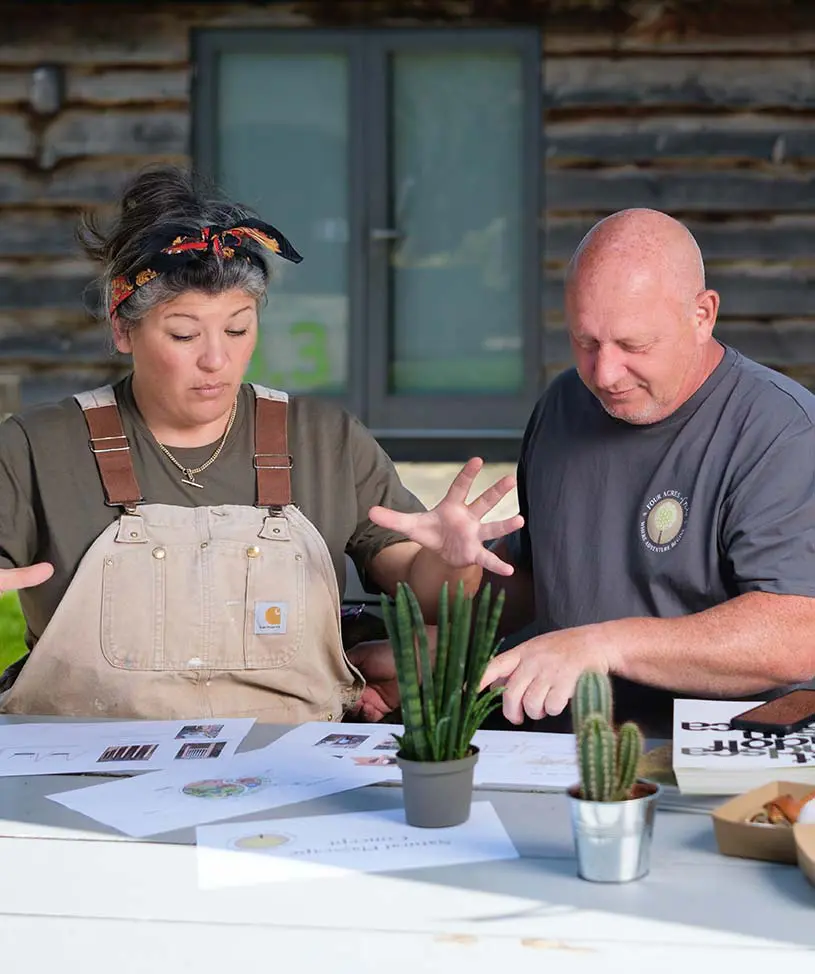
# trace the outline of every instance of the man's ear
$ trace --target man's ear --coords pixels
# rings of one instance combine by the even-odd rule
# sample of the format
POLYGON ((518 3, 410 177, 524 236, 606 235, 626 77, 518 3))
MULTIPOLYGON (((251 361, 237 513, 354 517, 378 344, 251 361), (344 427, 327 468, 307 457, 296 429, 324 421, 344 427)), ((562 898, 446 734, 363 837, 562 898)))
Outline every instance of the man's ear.
POLYGON ((698 341, 702 344, 710 339, 716 322, 720 303, 720 296, 715 290, 708 289, 699 293, 696 300, 696 308, 695 315, 698 341))
POLYGON ((118 315, 114 313, 111 321, 112 333, 115 347, 119 353, 128 354, 132 352, 132 344, 129 330, 124 329, 118 315))

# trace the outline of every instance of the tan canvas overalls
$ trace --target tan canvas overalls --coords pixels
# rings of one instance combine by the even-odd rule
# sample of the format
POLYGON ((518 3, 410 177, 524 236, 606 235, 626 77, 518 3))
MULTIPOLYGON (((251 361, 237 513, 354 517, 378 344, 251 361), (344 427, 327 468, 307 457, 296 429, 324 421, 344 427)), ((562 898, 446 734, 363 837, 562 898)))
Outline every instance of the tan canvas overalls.
POLYGON ((255 432, 256 506, 184 507, 143 503, 113 391, 109 386, 75 396, 83 410, 108 504, 122 508, 121 516, 104 530, 85 554, 60 604, 0 708, 10 713, 167 719, 251 715, 262 721, 295 723, 313 719, 337 720, 359 696, 363 680, 346 658, 341 644, 337 579, 328 550, 319 532, 292 502, 286 419, 287 395, 255 386, 255 432))

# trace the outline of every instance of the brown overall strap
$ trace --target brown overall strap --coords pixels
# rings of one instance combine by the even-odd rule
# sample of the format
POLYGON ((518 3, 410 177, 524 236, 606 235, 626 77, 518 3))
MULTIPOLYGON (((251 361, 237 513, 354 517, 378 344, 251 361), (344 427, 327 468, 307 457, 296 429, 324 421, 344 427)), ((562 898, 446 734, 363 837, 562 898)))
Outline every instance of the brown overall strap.
POLYGON ((256 472, 257 498, 256 507, 280 507, 290 504, 292 499, 291 478, 292 458, 288 451, 287 420, 287 399, 268 398, 256 387, 255 426, 255 452, 253 461, 256 472))
POLYGON ((89 447, 95 458, 105 493, 107 506, 133 507, 143 500, 135 475, 129 444, 124 432, 120 415, 110 386, 90 393, 84 393, 77 396, 90 434, 89 447))

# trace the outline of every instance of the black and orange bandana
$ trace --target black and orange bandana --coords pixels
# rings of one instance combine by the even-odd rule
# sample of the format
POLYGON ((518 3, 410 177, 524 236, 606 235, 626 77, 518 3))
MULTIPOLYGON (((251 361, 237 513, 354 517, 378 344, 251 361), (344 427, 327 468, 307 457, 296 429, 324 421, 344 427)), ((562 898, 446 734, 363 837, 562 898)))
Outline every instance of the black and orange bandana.
POLYGON ((112 318, 120 305, 140 287, 159 277, 162 273, 211 253, 223 259, 243 258, 265 269, 263 259, 251 246, 251 241, 291 262, 300 263, 302 257, 285 237, 272 226, 258 220, 244 220, 238 227, 204 227, 196 234, 189 235, 184 228, 164 227, 160 236, 149 243, 147 248, 152 254, 146 266, 137 272, 118 276, 112 280, 109 312, 112 318))

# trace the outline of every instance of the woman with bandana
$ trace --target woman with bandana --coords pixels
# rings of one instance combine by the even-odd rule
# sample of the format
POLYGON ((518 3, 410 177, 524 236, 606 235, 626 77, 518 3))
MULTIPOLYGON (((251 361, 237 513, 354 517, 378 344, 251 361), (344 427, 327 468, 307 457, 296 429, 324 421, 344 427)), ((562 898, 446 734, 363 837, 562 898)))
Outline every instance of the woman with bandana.
MULTIPOLYGON (((87 252, 102 263, 101 287, 115 347, 132 358, 132 371, 120 381, 11 418, 0 426, 0 590, 20 589, 29 653, 3 676, 0 711, 15 713, 167 719, 243 715, 270 722, 340 719, 348 711, 381 717, 393 685, 378 685, 375 666, 368 684, 341 642, 339 596, 344 587, 344 555, 350 554, 366 584, 392 594, 399 580, 410 582, 429 621, 443 581, 477 589, 483 569, 511 573, 483 543, 518 528, 518 518, 482 525, 482 518, 513 485, 508 477, 468 504, 467 494, 481 461, 469 461, 438 506, 428 512, 401 483, 389 459, 361 424, 337 406, 243 382, 257 339, 259 307, 266 294, 272 254, 297 264, 302 258, 281 233, 245 209, 203 189, 183 170, 164 168, 144 172, 126 189, 113 225, 105 233, 86 220, 79 233, 87 252), (399 534, 376 523, 389 518, 385 508, 406 514, 399 534)), ((382 651, 359 654, 357 662, 382 661, 382 651)))

